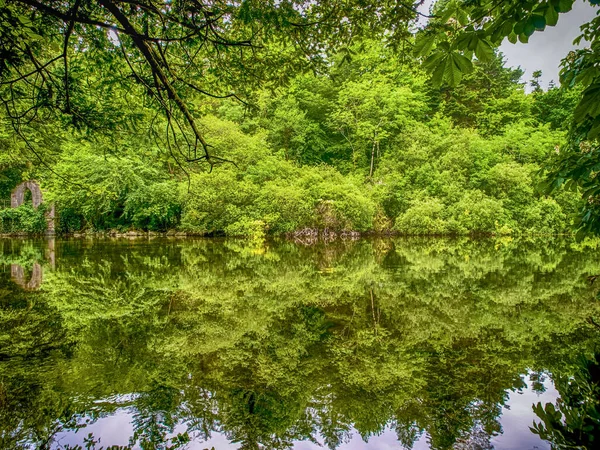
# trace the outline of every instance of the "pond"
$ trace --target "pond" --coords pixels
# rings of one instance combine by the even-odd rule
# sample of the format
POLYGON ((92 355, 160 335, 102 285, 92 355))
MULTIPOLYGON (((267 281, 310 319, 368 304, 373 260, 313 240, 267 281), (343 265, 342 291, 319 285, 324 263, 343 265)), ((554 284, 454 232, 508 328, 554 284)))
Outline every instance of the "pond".
MULTIPOLYGON (((549 449, 559 432, 534 433, 530 428, 549 416, 533 405, 568 404, 577 381, 579 394, 595 371, 592 360, 600 342, 600 305, 589 277, 600 273, 600 263, 595 246, 546 237, 532 240, 412 238, 341 240, 315 243, 205 239, 138 239, 0 240, 0 448, 98 449, 102 448, 279 449, 549 449)), ((591 408, 589 395, 571 409, 591 408)))

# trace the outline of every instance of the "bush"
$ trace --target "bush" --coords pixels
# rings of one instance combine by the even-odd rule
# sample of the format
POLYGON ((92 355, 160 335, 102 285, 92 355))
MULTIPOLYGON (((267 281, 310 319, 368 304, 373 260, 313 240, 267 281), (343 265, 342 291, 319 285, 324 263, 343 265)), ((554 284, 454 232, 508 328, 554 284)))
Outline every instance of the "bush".
POLYGON ((46 208, 44 204, 41 205, 35 210, 32 205, 28 203, 20 206, 21 207, 0 210, 0 232, 5 233, 16 233, 43 234, 47 229, 47 224, 45 216, 46 208))
POLYGON ((181 186, 183 207, 182 209, 181 228, 186 231, 206 234, 224 232, 226 227, 240 221, 251 221, 259 219, 251 215, 251 207, 258 195, 258 186, 247 180, 238 180, 235 170, 228 167, 222 167, 210 173, 195 174, 191 176, 189 193, 186 187, 181 186))
POLYGON ((531 174, 533 170, 532 166, 521 166, 515 162, 499 163, 490 169, 484 179, 487 193, 492 197, 505 200, 504 205, 514 213, 518 213, 524 205, 526 205, 533 200, 534 191, 531 174))
POLYGON ((261 217, 269 231, 276 234, 290 232, 309 226, 313 220, 314 208, 314 200, 305 189, 294 184, 289 184, 281 180, 265 183, 261 189, 254 203, 256 210, 256 215, 261 217))
POLYGON ((370 231, 373 227, 373 222, 376 210, 376 205, 374 201, 363 193, 351 179, 343 177, 340 173, 332 169, 320 168, 316 173, 301 180, 305 188, 315 200, 313 226, 320 229, 330 229, 340 231, 370 231))
POLYGON ((426 198, 422 200, 415 201, 411 207, 397 218, 393 229, 404 234, 418 235, 433 234, 444 234, 449 232, 449 225, 445 218, 447 211, 445 205, 439 199, 433 198, 426 198))
POLYGON ((509 216, 503 205, 502 201, 487 197, 482 191, 469 191, 461 199, 453 208, 453 217, 455 225, 455 230, 459 233, 495 233, 498 227, 506 224, 509 220, 509 216))
POLYGON ((79 213, 76 209, 68 207, 66 208, 58 208, 59 214, 59 219, 57 225, 56 231, 60 233, 70 233, 78 231, 82 229, 85 222, 83 215, 79 213))
POLYGON ((167 176, 165 169, 155 162, 146 160, 141 156, 122 158, 110 155, 101 155, 88 145, 83 145, 62 156, 55 169, 62 177, 56 177, 50 185, 50 196, 57 206, 57 211, 62 223, 59 230, 68 232, 88 228, 99 230, 117 228, 124 229, 133 225, 143 228, 159 228, 177 220, 172 218, 177 215, 172 203, 177 201, 177 188, 174 195, 169 197, 167 176), (64 181, 77 178, 77 183, 64 181))
POLYGON ((259 220, 252 220, 244 219, 239 221, 225 227, 225 233, 229 236, 243 236, 250 237, 256 239, 260 239, 264 238, 265 234, 265 229, 266 225, 263 221, 259 220))
POLYGON ((554 199, 548 198, 542 198, 533 203, 530 207, 523 209, 522 219, 520 224, 521 228, 531 233, 537 233, 550 234, 563 232, 565 230, 567 221, 566 216, 559 205, 554 199))
POLYGON ((205 233, 216 233, 223 232, 228 235, 255 235, 258 228, 273 233, 284 233, 306 228, 328 229, 334 231, 367 231, 373 228, 373 218, 376 208, 375 202, 362 193, 351 181, 332 169, 308 167, 298 168, 285 161, 275 161, 276 166, 281 168, 278 176, 264 170, 260 163, 243 172, 227 167, 220 168, 210 173, 192 175, 190 191, 183 194, 183 210, 181 226, 186 231, 205 233))
POLYGON ((153 231, 164 231, 178 224, 181 213, 181 206, 179 202, 179 190, 176 181, 166 181, 141 187, 127 197, 125 204, 125 214, 135 228, 153 231))

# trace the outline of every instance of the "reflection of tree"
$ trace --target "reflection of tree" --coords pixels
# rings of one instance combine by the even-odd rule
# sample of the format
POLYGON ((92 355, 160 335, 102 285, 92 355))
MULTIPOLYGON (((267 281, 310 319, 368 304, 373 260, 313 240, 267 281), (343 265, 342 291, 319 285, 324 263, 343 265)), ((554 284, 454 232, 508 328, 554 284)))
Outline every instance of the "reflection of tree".
MULTIPOLYGON (((133 415, 133 424, 134 432, 130 439, 130 445, 134 446, 137 442, 143 448, 160 448, 162 444, 182 444, 187 441, 186 436, 179 435, 172 439, 168 436, 174 432, 176 426, 179 421, 178 410, 182 400, 179 393, 176 389, 163 386, 155 386, 149 390, 140 394, 134 403, 135 407, 135 411, 133 415)), ((170 445, 169 448, 178 448, 174 445, 170 445)))
POLYGON ((56 309, 40 298, 38 293, 28 293, 6 279, 0 282, 0 448, 5 449, 19 448, 24 442, 42 443, 51 441, 61 422, 68 422, 73 415, 69 398, 59 395, 55 390, 58 378, 46 370, 50 367, 54 367, 57 361, 66 360, 72 355, 73 345, 72 336, 67 335, 62 318, 56 309))
POLYGON ((269 243, 264 252, 256 252, 237 241, 162 242, 158 244, 113 243, 100 246, 80 241, 58 245, 59 269, 49 274, 40 292, 22 292, 10 301, 0 300, 0 343, 19 342, 9 352, 20 355, 18 366, 0 362, 0 419, 13 413, 22 418, 29 412, 23 405, 36 408, 39 413, 27 421, 0 421, 0 436, 18 435, 33 443, 42 439, 39 429, 73 428, 84 416, 93 421, 123 407, 132 412, 134 429, 132 440, 146 448, 184 443, 186 436, 173 436, 183 426, 189 435, 207 438, 217 430, 245 448, 287 448, 295 440, 317 440, 334 449, 355 429, 366 439, 391 426, 408 448, 425 431, 434 449, 489 444, 489 437, 501 431, 497 419, 507 391, 524 385, 520 375, 532 367, 539 376, 572 360, 573 356, 593 345, 595 337, 586 318, 600 312, 600 305, 588 303, 591 292, 584 275, 598 272, 600 265, 591 255, 571 251, 564 242, 548 245, 438 240, 361 241, 305 249, 289 243, 269 243), (125 404, 116 400, 126 394, 136 394, 125 404), (35 347, 43 336, 46 347, 35 347))
POLYGON ((540 403, 534 406, 534 411, 542 422, 535 423, 531 429, 542 438, 552 443, 554 449, 578 449, 589 450, 598 448, 600 439, 600 363, 598 362, 600 355, 595 355, 592 359, 582 358, 571 375, 560 375, 555 378, 555 386, 561 395, 556 404, 548 403, 544 406, 540 403))

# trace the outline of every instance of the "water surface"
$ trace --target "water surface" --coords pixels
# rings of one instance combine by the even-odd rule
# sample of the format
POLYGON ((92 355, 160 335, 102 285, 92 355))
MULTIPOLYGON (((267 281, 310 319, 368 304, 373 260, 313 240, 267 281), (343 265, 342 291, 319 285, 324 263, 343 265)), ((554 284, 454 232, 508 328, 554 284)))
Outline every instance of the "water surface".
POLYGON ((600 334, 589 318, 600 317, 600 307, 587 277, 600 273, 600 263, 594 250, 567 240, 502 240, 403 239, 340 241, 308 245, 283 241, 252 242, 232 240, 0 240, 0 448, 96 448, 100 447, 222 449, 292 448, 383 449, 548 449, 551 444, 529 430, 536 417, 532 404, 555 402, 562 395, 555 379, 570 375, 582 357, 595 354, 600 334))

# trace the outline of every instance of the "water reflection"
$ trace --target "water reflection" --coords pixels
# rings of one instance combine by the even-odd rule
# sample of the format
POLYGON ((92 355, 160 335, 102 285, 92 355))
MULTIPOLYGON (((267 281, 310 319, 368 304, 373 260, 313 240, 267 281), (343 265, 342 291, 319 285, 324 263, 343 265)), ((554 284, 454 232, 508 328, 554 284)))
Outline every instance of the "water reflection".
MULTIPOLYGON (((549 449, 550 445, 531 433, 529 428, 532 420, 532 402, 548 403, 555 402, 558 394, 549 379, 544 382, 546 389, 543 393, 533 391, 530 383, 522 390, 510 392, 507 406, 503 409, 499 419, 502 429, 511 430, 507 433, 490 437, 482 429, 476 429, 468 439, 461 439, 453 447, 457 449, 466 450, 477 449, 481 450, 491 448, 508 450, 549 449)), ((126 408, 121 408, 111 415, 101 418, 84 429, 85 433, 59 432, 56 437, 56 445, 64 447, 84 446, 87 433, 91 433, 95 436, 110 436, 111 445, 128 446, 130 436, 134 435, 134 421, 132 413, 126 408)), ((399 442, 396 431, 387 425, 382 431, 365 442, 357 431, 352 429, 347 440, 337 448, 344 450, 395 449, 403 448, 399 442)), ((224 433, 214 432, 209 439, 189 442, 185 447, 191 450, 217 449, 222 450, 236 450, 238 445, 230 441, 224 433)), ((295 450, 314 450, 323 446, 323 438, 317 435, 316 442, 304 441, 294 441, 291 446, 295 450)), ((423 432, 414 444, 412 450, 425 450, 430 448, 428 434, 423 432)), ((176 427, 172 436, 186 431, 185 426, 176 427)))
POLYGON ((40 288, 43 280, 43 272, 42 267, 37 261, 32 264, 31 278, 28 282, 25 275, 25 268, 19 264, 11 264, 11 280, 23 288, 27 290, 35 290, 40 288))
MULTIPOLYGON (((20 241, 12 241, 12 245, 8 247, 3 245, 3 256, 5 260, 16 261, 10 263, 11 280, 25 290, 36 290, 41 287, 43 280, 43 268, 40 262, 41 254, 34 250, 31 243, 20 241)), ((55 267, 55 238, 49 238, 45 241, 45 254, 43 263, 49 265, 53 270, 55 267)))
POLYGON ((600 261, 584 246, 561 240, 550 242, 399 239, 331 243, 306 247, 287 242, 246 243, 239 241, 57 241, 55 250, 56 268, 44 273, 44 283, 34 292, 10 282, 10 266, 18 254, 22 265, 46 255, 45 242, 4 243, 4 276, 0 282, 0 448, 98 448, 118 445, 139 448, 318 448, 481 448, 548 448, 538 436, 527 431, 535 417, 531 404, 556 402, 553 379, 563 399, 568 394, 559 380, 574 378, 582 354, 593 355, 600 335, 590 318, 599 324, 600 309, 587 277, 600 272, 600 261))

